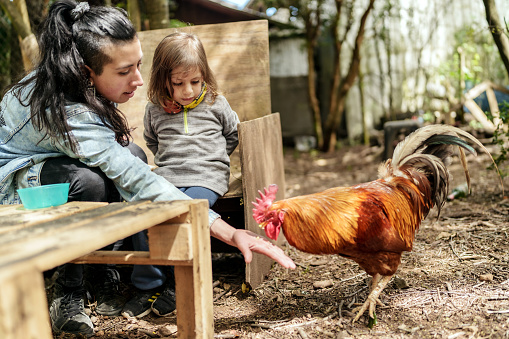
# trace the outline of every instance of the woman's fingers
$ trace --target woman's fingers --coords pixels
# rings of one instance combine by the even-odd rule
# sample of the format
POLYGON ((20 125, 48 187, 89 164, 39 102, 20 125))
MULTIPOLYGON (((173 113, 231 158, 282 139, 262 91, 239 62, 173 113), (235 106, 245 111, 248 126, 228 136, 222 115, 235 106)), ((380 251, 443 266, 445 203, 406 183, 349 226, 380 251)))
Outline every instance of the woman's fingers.
POLYGON ((265 255, 274 260, 284 267, 294 269, 295 265, 292 259, 291 259, 278 247, 274 245, 263 237, 249 231, 242 230, 238 230, 234 236, 237 246, 244 256, 246 262, 250 263, 252 259, 252 252, 254 252, 265 255))

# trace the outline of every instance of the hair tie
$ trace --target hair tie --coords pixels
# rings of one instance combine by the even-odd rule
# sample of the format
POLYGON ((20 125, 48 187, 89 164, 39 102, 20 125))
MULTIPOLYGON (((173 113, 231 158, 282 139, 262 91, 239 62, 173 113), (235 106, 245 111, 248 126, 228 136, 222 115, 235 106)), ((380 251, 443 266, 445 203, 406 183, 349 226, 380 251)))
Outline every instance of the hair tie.
POLYGON ((76 21, 82 17, 88 10, 89 12, 90 7, 88 3, 89 2, 81 2, 77 4, 77 5, 71 12, 71 16, 72 16, 74 21, 76 21))

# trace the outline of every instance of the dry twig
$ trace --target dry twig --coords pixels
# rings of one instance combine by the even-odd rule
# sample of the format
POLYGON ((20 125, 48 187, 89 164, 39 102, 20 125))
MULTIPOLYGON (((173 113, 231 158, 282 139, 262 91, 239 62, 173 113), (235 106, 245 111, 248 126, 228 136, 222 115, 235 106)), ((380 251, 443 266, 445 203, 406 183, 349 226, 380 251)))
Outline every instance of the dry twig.
POLYGON ((238 335, 232 334, 214 334, 214 338, 217 339, 230 339, 239 337, 238 335))
POLYGON ((449 245, 453 253, 459 260, 460 261, 462 261, 462 259, 456 252, 453 246, 453 242, 451 239, 449 242, 449 245))
POLYGON ((306 334, 302 328, 297 328, 297 331, 302 338, 305 339, 309 339, 308 335, 306 334))
POLYGON ((231 295, 232 294, 231 289, 228 289, 220 293, 215 297, 214 296, 213 302, 215 302, 221 298, 226 295, 227 296, 231 295))

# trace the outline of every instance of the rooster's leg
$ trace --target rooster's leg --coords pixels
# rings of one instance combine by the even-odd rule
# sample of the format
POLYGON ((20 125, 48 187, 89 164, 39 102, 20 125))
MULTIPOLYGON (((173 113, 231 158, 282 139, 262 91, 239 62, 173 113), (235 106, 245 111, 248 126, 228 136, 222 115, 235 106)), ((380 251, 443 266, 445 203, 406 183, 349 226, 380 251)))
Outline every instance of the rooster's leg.
MULTIPOLYGON (((375 274, 375 276, 373 276, 370 286, 370 293, 376 288, 379 282, 382 277, 383 276, 379 274, 375 274)), ((377 304, 381 306, 384 306, 382 302, 377 297, 376 302, 377 304)))
MULTIPOLYGON (((379 282, 382 277, 383 276, 379 274, 375 274, 372 278, 372 279, 369 285, 369 291, 370 293, 368 295, 376 288, 379 282)), ((363 305, 356 307, 351 311, 355 313, 362 308, 363 305)), ((377 304, 381 306, 384 306, 382 302, 377 298, 376 301, 377 304)), ((365 308, 364 311, 366 310, 365 308)))
POLYGON ((373 319, 374 318, 375 308, 378 301, 378 298, 380 294, 389 282, 393 276, 383 276, 376 274, 373 279, 371 286, 371 291, 367 298, 365 302, 361 307, 355 318, 354 317, 353 322, 356 322, 369 307, 369 317, 373 319))

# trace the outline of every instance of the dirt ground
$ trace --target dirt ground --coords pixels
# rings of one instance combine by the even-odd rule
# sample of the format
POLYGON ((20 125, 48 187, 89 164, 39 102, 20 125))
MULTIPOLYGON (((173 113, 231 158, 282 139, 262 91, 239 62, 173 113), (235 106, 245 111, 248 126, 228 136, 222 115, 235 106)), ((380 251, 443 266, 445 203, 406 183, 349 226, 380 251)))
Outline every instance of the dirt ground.
MULTIPOLYGON (((242 291, 244 273, 242 256, 235 254, 213 256, 215 338, 449 338, 509 338, 509 200, 503 198, 498 177, 495 172, 486 170, 490 158, 480 153, 478 157, 468 156, 469 167, 472 179, 472 195, 446 203, 439 220, 434 209, 422 224, 414 242, 413 251, 403 255, 401 264, 395 276, 379 297, 385 306, 377 306, 378 324, 371 330, 366 325, 366 317, 352 325, 352 309, 366 299, 370 277, 352 261, 336 256, 320 256, 305 254, 284 244, 284 249, 298 266, 290 271, 275 264, 263 284, 248 292, 242 291)), ((285 149, 286 197, 317 192, 330 187, 351 185, 376 179, 378 164, 382 161, 383 148, 379 146, 352 146, 343 148, 332 154, 300 153, 292 149, 285 149)), ((92 319, 96 327, 96 338, 177 338, 176 315, 161 319, 152 315, 137 320, 100 316, 92 312, 92 319)), ((461 166, 457 158, 449 168, 453 176, 451 188, 464 183, 461 166)), ((498 150, 489 144, 489 139, 481 139, 491 152, 498 150)), ((509 191, 509 181, 506 177, 504 184, 509 191)), ((61 335, 54 338, 72 338, 72 336, 61 335)))

